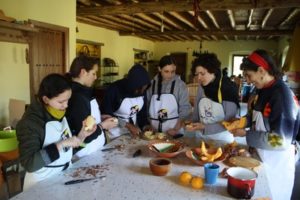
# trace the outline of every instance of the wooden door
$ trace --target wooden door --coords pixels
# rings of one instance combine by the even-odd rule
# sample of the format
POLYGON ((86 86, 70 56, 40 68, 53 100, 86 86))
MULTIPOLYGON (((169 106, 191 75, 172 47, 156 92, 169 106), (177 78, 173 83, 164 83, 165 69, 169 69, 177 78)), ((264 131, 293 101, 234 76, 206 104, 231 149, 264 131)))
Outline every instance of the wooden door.
POLYGON ((177 74, 181 76, 181 78, 185 83, 186 77, 186 71, 187 57, 187 53, 171 53, 171 55, 175 60, 177 65, 176 72, 177 74))
POLYGON ((39 85, 42 79, 47 75, 51 73, 56 73, 65 74, 68 64, 68 28, 43 23, 35 21, 32 21, 35 27, 39 28, 39 32, 33 33, 31 34, 30 53, 30 92, 31 102, 35 97, 38 91, 39 85))

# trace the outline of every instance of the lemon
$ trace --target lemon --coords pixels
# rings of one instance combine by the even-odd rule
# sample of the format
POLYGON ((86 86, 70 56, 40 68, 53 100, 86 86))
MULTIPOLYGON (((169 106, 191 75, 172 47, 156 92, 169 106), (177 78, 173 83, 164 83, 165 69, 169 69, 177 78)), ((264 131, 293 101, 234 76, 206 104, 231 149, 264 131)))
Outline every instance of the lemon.
POLYGON ((204 179, 200 177, 196 176, 194 176, 191 180, 191 186, 195 189, 202 189, 204 185, 204 179))
POLYGON ((189 185, 190 182, 192 178, 192 175, 188 172, 185 171, 181 173, 179 177, 180 183, 184 185, 189 185))

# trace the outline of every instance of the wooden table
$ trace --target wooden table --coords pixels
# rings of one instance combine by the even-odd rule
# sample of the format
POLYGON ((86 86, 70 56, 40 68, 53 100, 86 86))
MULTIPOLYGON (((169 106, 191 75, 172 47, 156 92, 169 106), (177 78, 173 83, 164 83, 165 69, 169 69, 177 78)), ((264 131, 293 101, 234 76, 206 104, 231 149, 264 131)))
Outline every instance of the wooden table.
MULTIPOLYGON (((32 188, 12 198, 14 200, 24 199, 37 200, 73 200, 77 199, 88 200, 104 199, 111 200, 117 200, 121 199, 136 200, 140 199, 147 200, 155 200, 159 199, 163 200, 198 199, 232 199, 226 191, 227 179, 219 178, 217 184, 212 187, 205 186, 203 190, 196 190, 191 187, 180 185, 178 179, 179 174, 183 171, 188 171, 194 175, 200 176, 204 177, 204 168, 196 165, 187 158, 183 153, 172 159, 172 170, 165 176, 153 176, 149 168, 149 161, 153 156, 148 150, 146 145, 148 141, 140 139, 132 139, 128 136, 122 136, 111 142, 106 148, 124 144, 123 148, 105 152, 100 151, 81 159, 73 164, 72 167, 65 171, 61 174, 39 183, 32 188), (64 182, 74 179, 71 176, 74 172, 82 167, 95 166, 97 164, 104 171, 98 172, 98 176, 102 175, 106 176, 105 180, 96 180, 70 185, 64 185, 64 182), (141 149, 142 153, 139 157, 133 158, 132 155, 137 149, 141 149)), ((259 171, 255 189, 254 199, 261 197, 271 197, 270 192, 264 170, 263 164, 259 171)), ((180 138, 185 142, 190 142, 189 138, 180 138)), ((226 166, 220 161, 221 170, 226 166)), ((197 144, 191 144, 190 147, 193 147, 197 144)))

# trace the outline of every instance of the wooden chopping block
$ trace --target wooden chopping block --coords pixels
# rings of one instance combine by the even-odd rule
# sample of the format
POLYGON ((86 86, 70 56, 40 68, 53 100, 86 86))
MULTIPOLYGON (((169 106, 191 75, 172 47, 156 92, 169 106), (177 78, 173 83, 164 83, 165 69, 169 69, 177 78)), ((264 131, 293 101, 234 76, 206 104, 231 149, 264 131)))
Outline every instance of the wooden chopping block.
POLYGON ((260 165, 261 165, 261 162, 256 159, 249 157, 238 156, 234 156, 229 159, 229 163, 234 166, 243 167, 251 169, 255 171, 257 171, 258 170, 260 165))

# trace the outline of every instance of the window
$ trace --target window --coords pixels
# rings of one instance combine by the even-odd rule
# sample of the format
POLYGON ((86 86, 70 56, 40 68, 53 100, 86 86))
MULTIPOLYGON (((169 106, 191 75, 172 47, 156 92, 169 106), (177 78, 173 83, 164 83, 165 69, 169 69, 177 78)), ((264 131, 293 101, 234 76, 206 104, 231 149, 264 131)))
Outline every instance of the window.
POLYGON ((242 76, 242 71, 240 69, 240 64, 242 63, 242 59, 246 56, 249 56, 247 55, 233 55, 232 60, 232 75, 238 76, 240 73, 242 76))

